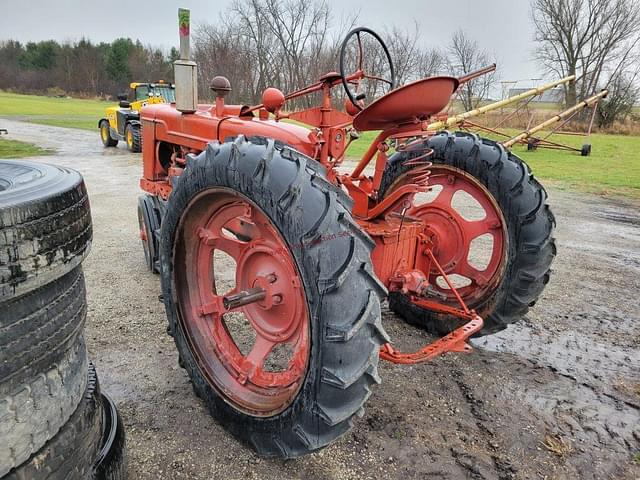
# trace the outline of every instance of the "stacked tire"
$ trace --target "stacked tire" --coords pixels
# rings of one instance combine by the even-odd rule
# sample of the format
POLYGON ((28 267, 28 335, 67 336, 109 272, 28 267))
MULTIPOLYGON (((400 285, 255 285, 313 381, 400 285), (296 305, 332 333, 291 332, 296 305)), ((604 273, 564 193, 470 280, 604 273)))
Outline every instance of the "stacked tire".
POLYGON ((83 179, 78 172, 60 167, 21 161, 0 160, 0 479, 124 479, 125 441, 122 422, 112 401, 101 392, 94 366, 89 362, 83 334, 87 310, 85 285, 81 264, 91 246, 92 230, 89 203, 83 179))

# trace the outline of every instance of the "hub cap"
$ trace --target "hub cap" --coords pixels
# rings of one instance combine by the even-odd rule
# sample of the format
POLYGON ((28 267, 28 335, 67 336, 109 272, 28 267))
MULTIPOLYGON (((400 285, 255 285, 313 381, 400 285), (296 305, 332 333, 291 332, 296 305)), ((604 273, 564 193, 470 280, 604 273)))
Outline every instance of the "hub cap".
POLYGON ((245 197, 228 189, 216 188, 199 194, 184 212, 175 247, 175 278, 181 324, 200 369, 211 385, 229 403, 237 409, 255 416, 270 416, 282 411, 293 401, 305 378, 310 350, 310 324, 304 288, 290 249, 270 219, 254 204, 245 197), (255 338, 250 346, 238 341, 237 316, 242 318, 243 330, 255 338), (235 287, 228 289, 223 278, 235 280, 235 287), (271 355, 277 355, 280 367, 274 369, 271 355))

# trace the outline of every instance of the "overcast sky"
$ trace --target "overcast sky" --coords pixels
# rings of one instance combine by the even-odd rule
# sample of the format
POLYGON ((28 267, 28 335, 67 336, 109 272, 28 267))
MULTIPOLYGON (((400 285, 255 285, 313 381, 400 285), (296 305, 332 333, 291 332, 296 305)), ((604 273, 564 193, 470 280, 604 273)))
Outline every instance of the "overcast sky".
MULTIPOLYGON (((231 0, 153 0, 149 1, 129 0, 0 0, 0 40, 15 39, 23 41, 51 39, 75 41, 84 36, 97 41, 110 41, 118 37, 139 38, 143 43, 168 48, 178 43, 177 24, 177 10, 179 6, 191 9, 192 22, 215 22, 231 0)), ((343 13, 360 12, 359 24, 377 29, 393 25, 410 25, 415 19, 423 30, 423 42, 427 45, 446 44, 453 31, 462 28, 485 49, 494 54, 498 62, 500 80, 523 80, 517 86, 526 86, 535 83, 527 80, 542 76, 540 67, 532 60, 533 34, 530 18, 529 0, 459 0, 447 2, 432 0, 327 0, 338 18, 343 13)))

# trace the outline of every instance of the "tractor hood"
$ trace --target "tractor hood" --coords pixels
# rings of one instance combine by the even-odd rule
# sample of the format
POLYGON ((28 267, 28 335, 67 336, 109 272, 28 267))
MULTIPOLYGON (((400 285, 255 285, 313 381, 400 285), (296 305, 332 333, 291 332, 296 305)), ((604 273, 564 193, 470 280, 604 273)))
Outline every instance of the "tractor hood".
POLYGON ((253 116, 239 116, 241 107, 230 105, 225 106, 222 117, 215 116, 215 105, 199 104, 196 113, 182 113, 175 109, 175 104, 158 104, 144 107, 141 112, 142 121, 153 122, 155 126, 155 135, 157 140, 189 147, 200 151, 204 150, 209 142, 216 140, 223 142, 227 139, 242 134, 249 136, 261 136, 278 140, 311 157, 315 157, 317 141, 315 132, 307 128, 298 125, 272 120, 263 120, 253 116))

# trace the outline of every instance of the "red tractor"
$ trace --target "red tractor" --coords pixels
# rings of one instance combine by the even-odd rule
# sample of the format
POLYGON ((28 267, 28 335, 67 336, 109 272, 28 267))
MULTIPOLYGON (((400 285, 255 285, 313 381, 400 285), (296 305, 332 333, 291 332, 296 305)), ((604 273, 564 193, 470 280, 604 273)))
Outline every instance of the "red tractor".
POLYGON ((286 95, 274 88, 265 89, 260 106, 226 105, 225 98, 231 87, 224 77, 214 79, 215 105, 181 106, 181 74, 176 73, 177 104, 150 105, 142 110, 143 161, 142 196, 139 203, 140 232, 149 269, 161 274, 162 294, 172 336, 195 391, 218 421, 264 456, 294 457, 323 448, 350 429, 379 380, 377 369, 379 357, 398 363, 418 363, 449 351, 469 351, 468 337, 496 332, 522 317, 537 300, 549 278, 550 266, 556 252, 553 238, 554 218, 547 204, 547 194, 523 161, 495 142, 467 133, 428 130, 428 121, 445 108, 460 81, 446 76, 427 78, 396 88, 392 61, 383 40, 368 28, 351 30, 342 44, 339 73, 329 72, 314 84, 286 95), (443 337, 415 353, 401 353, 393 347, 381 323, 381 303, 385 300, 400 317, 443 337), (350 173, 344 170, 345 153, 349 140, 366 131, 380 131, 364 156, 350 173), (362 67, 366 53, 364 35, 378 42, 389 66, 386 76, 369 74, 362 67), (228 323, 240 314, 254 336, 250 348, 241 348, 228 323), (318 92, 322 103, 317 107, 283 113, 287 101, 318 92), (389 91, 374 100, 361 93, 364 81, 380 82, 389 91), (356 42, 358 54, 355 71, 346 71, 348 46, 356 42), (335 108, 336 90, 347 95, 345 111, 335 108), (364 172, 371 162, 374 167, 370 175, 364 172), (279 362, 278 369, 271 365, 274 355, 279 362), (484 255, 473 254, 479 244, 484 255), (460 196, 464 206, 455 207, 460 196))

